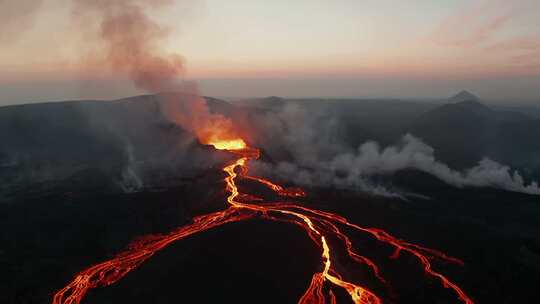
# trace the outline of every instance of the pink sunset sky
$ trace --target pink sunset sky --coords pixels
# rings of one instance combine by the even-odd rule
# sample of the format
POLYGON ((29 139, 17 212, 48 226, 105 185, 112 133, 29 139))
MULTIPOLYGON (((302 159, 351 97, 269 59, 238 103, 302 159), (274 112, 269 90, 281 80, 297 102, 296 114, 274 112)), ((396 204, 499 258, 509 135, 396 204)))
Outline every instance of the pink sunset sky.
MULTIPOLYGON (((148 12, 154 19, 167 26, 170 33, 163 46, 166 51, 181 54, 185 61, 185 80, 197 81, 204 95, 238 97, 277 95, 289 97, 445 97, 465 88, 487 99, 540 99, 540 3, 536 0, 505 1, 435 0, 398 1, 380 0, 299 0, 293 1, 223 0, 178 0, 166 9, 148 12)), ((2 2, 0 12, 0 105, 66 99, 123 97, 139 93, 122 75, 116 75, 98 61, 90 65, 83 55, 89 50, 83 50, 85 35, 72 26, 71 0, 9 0, 2 2)))

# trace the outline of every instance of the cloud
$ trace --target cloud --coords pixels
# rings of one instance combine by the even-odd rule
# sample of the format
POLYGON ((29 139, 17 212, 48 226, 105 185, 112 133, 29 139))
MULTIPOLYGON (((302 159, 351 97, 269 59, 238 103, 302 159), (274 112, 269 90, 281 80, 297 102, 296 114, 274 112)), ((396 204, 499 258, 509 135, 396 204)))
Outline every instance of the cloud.
POLYGON ((0 44, 11 43, 21 38, 25 32, 33 28, 35 15, 38 13, 42 5, 43 0, 1 0, 0 3, 1 8, 0 11, 0 44))
POLYGON ((508 39, 497 42, 487 47, 486 50, 497 51, 532 51, 540 49, 540 35, 536 36, 517 37, 508 39))
POLYGON ((473 47, 490 40, 506 27, 506 26, 516 15, 515 10, 510 7, 507 3, 500 3, 500 1, 491 1, 462 10, 442 21, 434 31, 429 35, 429 39, 438 44, 443 46, 466 47, 473 47))
POLYGON ((378 174, 390 174, 400 170, 411 168, 431 174, 451 185, 458 187, 493 187, 518 192, 533 194, 540 194, 540 189, 537 183, 525 184, 523 177, 516 171, 512 172, 510 168, 487 158, 483 159, 475 167, 462 171, 453 170, 443 163, 434 158, 434 149, 414 136, 408 134, 402 137, 402 142, 396 146, 392 146, 381 149, 376 142, 368 142, 361 145, 356 154, 349 154, 339 155, 327 164, 327 168, 331 173, 340 172, 344 176, 340 179, 347 184, 353 184, 355 180, 367 176, 378 174))
POLYGON ((270 129, 273 138, 280 138, 271 143, 271 137, 265 138, 265 150, 281 161, 274 162, 256 162, 253 167, 257 174, 274 177, 300 185, 347 188, 353 188, 378 195, 402 197, 406 195, 398 189, 378 184, 373 181, 373 176, 390 175, 403 169, 414 169, 428 173, 451 185, 459 188, 468 187, 492 187, 517 192, 540 195, 540 189, 536 181, 526 185, 523 177, 518 172, 487 158, 483 159, 474 167, 461 171, 454 170, 435 158, 433 148, 411 134, 404 135, 398 144, 384 148, 374 141, 365 142, 356 149, 350 149, 336 138, 340 132, 335 123, 336 117, 329 111, 315 111, 295 105, 284 107, 281 111, 271 114, 265 119, 261 120, 263 132, 270 129), (287 151, 287 153, 276 153, 276 147, 287 151))
POLYGON ((530 68, 532 65, 540 63, 540 34, 535 35, 510 38, 505 40, 502 40, 486 47, 486 51, 491 52, 501 52, 512 55, 510 63, 517 65, 524 65, 530 68))

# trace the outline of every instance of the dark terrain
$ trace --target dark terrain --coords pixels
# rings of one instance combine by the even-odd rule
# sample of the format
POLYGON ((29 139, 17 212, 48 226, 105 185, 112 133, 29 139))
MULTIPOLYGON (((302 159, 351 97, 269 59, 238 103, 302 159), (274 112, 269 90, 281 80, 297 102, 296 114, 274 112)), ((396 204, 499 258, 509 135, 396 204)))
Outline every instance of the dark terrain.
MULTIPOLYGON (((45 303, 79 271, 121 251, 134 239, 142 235, 166 233, 189 222, 193 216, 223 209, 226 195, 221 167, 231 156, 199 144, 193 135, 166 120, 160 112, 160 100, 154 96, 142 96, 116 101, 80 101, 4 107, 0 109, 0 247, 0 303, 45 303)), ((435 263, 436 268, 443 271, 479 303, 535 303, 540 301, 537 285, 540 274, 540 197, 490 188, 454 188, 426 173, 414 170, 403 170, 378 180, 423 195, 405 200, 373 196, 353 189, 309 188, 305 204, 345 216, 352 222, 368 227, 379 227, 403 239, 440 250, 464 260, 465 267, 435 263)), ((446 103, 390 100, 287 100, 275 97, 233 104, 208 97, 209 109, 231 117, 245 132, 245 139, 263 150, 263 158, 269 162, 294 159, 295 155, 280 140, 280 131, 269 127, 263 118, 281 111, 292 104, 306 110, 302 114, 325 126, 330 118, 333 131, 325 134, 327 139, 353 148, 368 140, 376 140, 382 144, 392 144, 408 131, 435 148, 436 157, 454 168, 467 168, 485 156, 520 169, 528 179, 540 176, 540 129, 540 118, 526 110, 488 107, 470 93, 462 92, 446 103)), ((258 220, 251 220, 214 229, 176 243, 160 252, 115 285, 90 291, 83 303, 165 303, 176 302, 295 303, 307 288, 313 272, 320 271, 320 252, 297 226, 258 220)), ((390 289, 373 282, 365 282, 389 303, 458 303, 454 295, 424 275, 419 265, 404 253, 397 261, 389 259, 393 249, 379 245, 366 236, 356 235, 353 240, 361 252, 382 265, 382 273, 393 283, 390 289)), ((245 192, 271 196, 267 190, 250 182, 239 182, 245 192)), ((341 266, 352 277, 361 280, 366 271, 345 263, 341 266)))

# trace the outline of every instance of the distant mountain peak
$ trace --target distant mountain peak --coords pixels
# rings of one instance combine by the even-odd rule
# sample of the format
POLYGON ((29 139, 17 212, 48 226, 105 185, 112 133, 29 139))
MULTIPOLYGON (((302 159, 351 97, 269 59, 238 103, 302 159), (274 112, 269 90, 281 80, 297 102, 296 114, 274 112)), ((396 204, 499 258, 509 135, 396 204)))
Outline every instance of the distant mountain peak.
POLYGON ((464 90, 449 98, 450 102, 442 108, 446 109, 451 109, 455 110, 458 109, 478 114, 485 116, 494 114, 495 110, 494 112, 492 109, 480 102, 480 98, 468 91, 464 90))
POLYGON ((472 102, 479 103, 480 99, 480 98, 466 90, 463 90, 449 99, 454 103, 467 102, 472 102))

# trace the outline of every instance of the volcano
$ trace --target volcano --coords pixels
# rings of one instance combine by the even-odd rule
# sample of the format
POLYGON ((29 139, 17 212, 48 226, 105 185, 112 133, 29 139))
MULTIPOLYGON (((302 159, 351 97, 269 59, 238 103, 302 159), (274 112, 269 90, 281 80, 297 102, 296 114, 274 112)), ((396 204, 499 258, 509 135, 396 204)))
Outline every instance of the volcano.
POLYGON ((479 103, 480 99, 480 98, 466 90, 463 90, 458 93, 450 98, 449 101, 454 103, 465 102, 474 102, 479 103))
POLYGON ((442 287, 451 289, 460 301, 467 304, 474 303, 472 299, 455 283, 439 272, 433 269, 432 260, 438 260, 463 266, 462 261, 438 251, 399 239, 380 229, 363 227, 350 222, 344 217, 325 211, 309 208, 292 201, 271 202, 240 191, 235 179, 245 177, 257 181, 269 187, 281 197, 305 197, 305 192, 300 189, 287 189, 268 180, 248 176, 248 162, 259 157, 259 150, 247 146, 241 138, 230 140, 217 140, 211 135, 208 143, 219 150, 225 150, 237 156, 237 159, 226 165, 223 170, 228 175, 225 179, 226 190, 229 194, 226 199, 228 207, 224 210, 195 217, 192 223, 165 235, 144 237, 129 246, 127 250, 118 254, 112 259, 95 265, 77 274, 73 281, 60 290, 54 296, 52 304, 74 303, 78 304, 90 289, 112 285, 138 267, 157 252, 174 242, 209 229, 213 229, 232 222, 236 222, 258 217, 273 221, 295 224, 303 228, 310 239, 314 241, 321 251, 322 264, 319 271, 313 275, 311 282, 298 302, 303 304, 314 303, 336 303, 335 288, 341 288, 348 293, 351 301, 357 304, 377 304, 382 303, 381 297, 377 295, 360 283, 349 281, 334 265, 337 259, 333 257, 334 251, 331 246, 331 240, 340 242, 346 254, 354 263, 366 266, 371 272, 373 277, 383 284, 387 283, 376 264, 369 258, 360 254, 344 229, 367 234, 376 241, 395 248, 391 258, 397 259, 402 254, 407 254, 416 259, 427 275, 439 281, 442 287))

